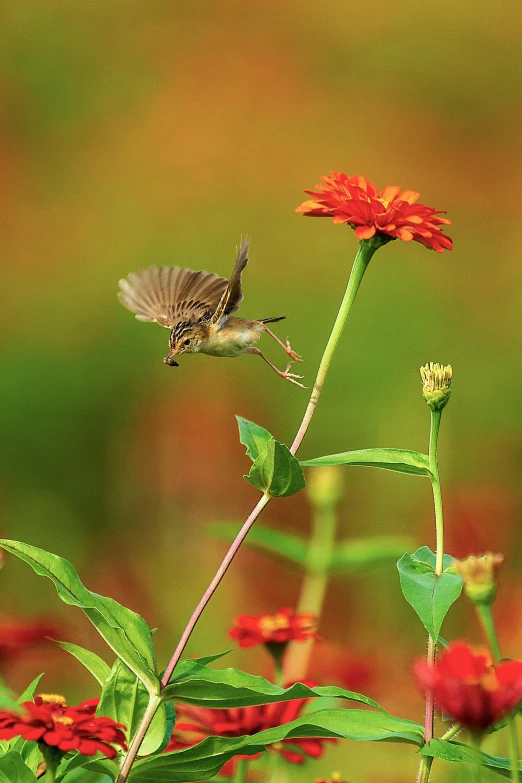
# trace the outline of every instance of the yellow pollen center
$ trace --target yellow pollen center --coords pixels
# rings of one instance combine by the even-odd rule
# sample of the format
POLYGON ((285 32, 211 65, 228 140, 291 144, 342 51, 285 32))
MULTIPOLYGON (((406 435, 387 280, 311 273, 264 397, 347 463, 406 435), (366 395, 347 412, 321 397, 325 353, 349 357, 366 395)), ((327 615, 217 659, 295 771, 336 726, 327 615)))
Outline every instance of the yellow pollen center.
POLYGON ((43 693, 37 695, 41 698, 43 702, 53 704, 57 704, 64 707, 66 706, 66 699, 62 695, 56 694, 47 694, 43 693))
POLYGON ((55 723, 58 723, 66 725, 70 725, 73 723, 73 719, 69 717, 64 716, 54 717, 53 719, 55 723))
POLYGON ((273 616, 267 616, 260 618, 258 624, 263 636, 268 637, 275 631, 283 629, 287 629, 290 627, 288 617, 281 614, 277 614, 273 616))

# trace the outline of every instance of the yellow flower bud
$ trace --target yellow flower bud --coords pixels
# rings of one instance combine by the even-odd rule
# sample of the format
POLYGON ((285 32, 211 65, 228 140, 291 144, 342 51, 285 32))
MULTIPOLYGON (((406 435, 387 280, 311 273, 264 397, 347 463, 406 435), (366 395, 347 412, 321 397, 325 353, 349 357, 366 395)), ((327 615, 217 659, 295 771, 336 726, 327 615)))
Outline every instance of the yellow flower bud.
POLYGON ((502 564, 504 559, 503 554, 494 554, 489 552, 480 557, 471 556, 463 560, 456 560, 453 566, 453 570, 464 580, 464 590, 467 596, 475 603, 491 604, 495 600, 496 590, 496 575, 502 564))
POLYGON ((342 496, 343 486, 343 469, 339 466, 326 466, 318 468, 314 468, 309 472, 307 486, 308 494, 313 505, 317 507, 328 507, 335 506, 340 500, 342 496))
POLYGON ((452 369, 451 365, 446 366, 436 363, 431 362, 420 368, 423 396, 431 410, 440 410, 444 408, 449 400, 451 393, 452 369))

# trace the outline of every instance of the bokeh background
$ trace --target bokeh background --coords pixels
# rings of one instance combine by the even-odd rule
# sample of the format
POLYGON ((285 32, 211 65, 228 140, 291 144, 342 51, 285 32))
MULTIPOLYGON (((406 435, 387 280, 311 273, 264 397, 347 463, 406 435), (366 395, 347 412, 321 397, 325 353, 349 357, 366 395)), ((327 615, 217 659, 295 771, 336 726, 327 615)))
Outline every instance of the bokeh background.
MULTIPOLYGON (((258 495, 241 477, 249 465, 237 437, 234 413, 249 417, 289 443, 302 417, 308 393, 281 380, 254 356, 231 361, 200 356, 182 358, 178 369, 164 367, 168 333, 156 325, 139 323, 116 302, 117 279, 150 264, 173 264, 229 274, 241 233, 253 238, 241 313, 248 317, 289 316, 276 330, 305 356, 304 379, 310 386, 344 289, 357 242, 349 229, 293 214, 303 192, 332 169, 420 191, 423 202, 448 211, 455 251, 440 256, 415 243, 392 242, 371 263, 301 454, 305 457, 377 445, 425 450, 430 418, 420 394, 418 367, 429 360, 453 363, 454 393, 443 420, 440 454, 448 523, 447 552, 460 556, 492 549, 507 555, 497 613, 505 654, 522 656, 520 512, 521 433, 520 274, 522 11, 516 4, 481 0, 381 3, 252 0, 87 2, 3 0, 0 57, 1 252, 0 363, 0 525, 5 535, 57 552, 73 561, 87 585, 140 611, 156 632, 160 662, 164 662, 226 549, 211 533, 213 522, 244 520, 258 495)), ((340 650, 369 693, 403 716, 422 720, 422 702, 410 681, 411 660, 424 651, 424 632, 401 597, 395 565, 332 581, 321 626, 324 643, 340 650)), ((380 471, 347 469, 340 525, 341 537, 401 533, 418 545, 433 543, 429 482, 380 471)), ((234 614, 268 612, 297 602, 301 576, 256 552, 242 551, 189 644, 191 655, 222 651, 234 614)), ((39 618, 58 625, 62 637, 109 655, 79 612, 60 604, 52 586, 9 558, 0 573, 4 626, 16 618, 39 618)), ((338 769, 350 782, 410 780, 418 762, 409 748, 344 743, 293 776, 310 781, 338 769)), ((64 690, 71 699, 92 697, 94 681, 63 651, 45 648, 5 657, 4 676, 15 690, 45 669, 45 691, 64 690)), ((282 530, 306 535, 311 517, 305 494, 270 504, 263 521, 282 530)), ((481 639, 473 618, 463 601, 446 620, 445 636, 481 639)), ((230 664, 266 674, 263 653, 231 653, 230 664)), ((265 338, 266 353, 283 367, 283 353, 265 338)), ((456 772, 439 764, 439 779, 456 772)))

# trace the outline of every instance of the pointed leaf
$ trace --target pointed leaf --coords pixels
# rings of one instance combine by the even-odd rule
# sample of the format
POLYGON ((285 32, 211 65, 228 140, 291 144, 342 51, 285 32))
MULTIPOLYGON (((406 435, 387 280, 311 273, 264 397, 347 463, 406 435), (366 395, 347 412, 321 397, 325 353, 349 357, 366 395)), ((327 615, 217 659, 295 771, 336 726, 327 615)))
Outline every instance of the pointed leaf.
POLYGON ((193 661, 184 661, 179 664, 171 681, 162 692, 163 698, 194 705, 215 708, 243 707, 305 698, 320 697, 342 698, 362 703, 383 710, 376 702, 363 695, 334 686, 325 686, 309 687, 301 683, 296 683, 287 689, 274 684, 263 678, 232 668, 217 670, 202 666, 193 661))
POLYGON ((55 641, 59 646, 70 653, 81 662, 84 666, 102 686, 110 675, 111 669, 107 663, 94 653, 74 644, 60 641, 55 641))
MULTIPOLYGON (((97 710, 97 715, 109 717, 126 727, 126 736, 128 740, 134 736, 149 703, 150 695, 146 688, 131 670, 125 665, 121 659, 117 659, 103 687, 99 704, 97 710)), ((166 709, 163 703, 155 713, 154 717, 140 748, 140 755, 148 755, 154 753, 159 747, 164 739, 166 731, 166 709)))
POLYGON ((17 713, 21 712, 19 705, 20 701, 16 698, 11 689, 6 686, 4 682, 0 678, 0 710, 4 710, 11 711, 17 713))
MULTIPOLYGON (((460 763, 478 763, 487 768, 508 778, 511 777, 511 763, 509 758, 498 757, 483 752, 459 742, 438 739, 434 739, 421 748, 422 754, 428 756, 441 759, 449 762, 460 763)), ((519 761, 518 769, 522 772, 522 761, 519 761)))
POLYGON ((352 451, 301 461, 301 465, 311 467, 315 466, 342 465, 367 466, 390 470, 408 474, 423 476, 430 476, 429 460, 427 455, 417 452, 408 450, 387 448, 376 448, 352 451))
POLYGON ((97 595, 84 587, 71 563, 60 557, 35 547, 16 541, 0 540, 0 546, 29 564, 37 574, 45 576, 53 581, 59 596, 65 603, 81 608, 116 654, 127 664, 152 692, 157 686, 157 679, 154 674, 155 668, 155 660, 150 629, 141 616, 110 598, 97 595))
MULTIPOLYGON (((404 554, 397 564, 403 595, 418 615, 433 640, 437 641, 442 623, 450 607, 460 595, 463 585, 462 579, 455 574, 451 574, 444 571, 439 577, 435 573, 435 556, 427 547, 423 547, 412 555, 404 554)), ((445 555, 444 560, 444 568, 450 567, 453 561, 452 557, 445 555)))
POLYGON ((287 446, 272 438, 268 443, 264 451, 257 457, 245 479, 258 489, 269 494, 273 497, 288 497, 302 490, 305 486, 304 474, 298 460, 291 454, 287 446))
POLYGON ((239 428, 240 442, 246 446, 248 456, 254 461, 265 449, 272 436, 267 430, 252 422, 240 416, 236 416, 239 428))
MULTIPOLYGON (((307 545, 305 540, 297 536, 281 532, 256 524, 250 531, 243 545, 265 552, 276 555, 293 563, 303 566, 307 564, 307 545)), ((234 539, 241 528, 242 524, 222 522, 209 525, 207 529, 209 533, 230 542, 234 539)), ((401 553, 406 548, 402 546, 401 553)))
POLYGON ((36 777, 34 773, 27 767, 19 754, 12 750, 0 758, 0 783, 35 783, 36 777))
POLYGON ((364 710, 334 709, 311 713, 289 723, 251 735, 237 738, 211 737, 190 748, 139 761, 133 766, 129 778, 130 783, 186 783, 208 779, 217 773, 226 761, 238 754, 254 754, 264 750, 266 746, 286 739, 319 737, 346 738, 358 741, 387 741, 406 742, 421 746, 423 739, 423 729, 419 724, 384 713, 364 710))
MULTIPOLYGON (((103 775, 108 776, 112 781, 116 781, 119 771, 117 764, 111 760, 103 758, 94 758, 82 755, 78 753, 73 756, 64 758, 57 769, 56 779, 56 783, 61 783, 69 773, 80 768, 103 775)), ((71 780, 76 778, 72 775, 71 780)))
POLYGON ((411 546, 412 542, 411 538, 396 536, 377 536, 377 537, 358 539, 350 539, 340 542, 336 547, 331 557, 328 567, 329 573, 349 573, 374 567, 396 561, 398 556, 411 546))
POLYGON ((18 698, 18 704, 22 704, 23 702, 33 700, 36 689, 43 675, 43 673, 33 679, 33 680, 29 685, 18 698))

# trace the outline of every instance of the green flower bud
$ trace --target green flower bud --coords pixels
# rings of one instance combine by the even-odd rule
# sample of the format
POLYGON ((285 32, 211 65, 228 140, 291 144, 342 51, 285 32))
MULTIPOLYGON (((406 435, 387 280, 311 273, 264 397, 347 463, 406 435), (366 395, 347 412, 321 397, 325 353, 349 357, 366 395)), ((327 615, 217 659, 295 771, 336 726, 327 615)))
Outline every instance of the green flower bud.
POLYGON ((478 604, 491 604, 495 600, 496 592, 496 576, 499 569, 503 562, 504 558, 502 554, 494 554, 489 552, 480 557, 471 556, 463 560, 456 560, 452 569, 464 580, 464 591, 473 603, 478 604))
POLYGON ((451 393, 452 369, 451 365, 446 366, 431 362, 420 368, 422 384, 423 396, 431 410, 442 410, 446 405, 449 400, 451 393))

